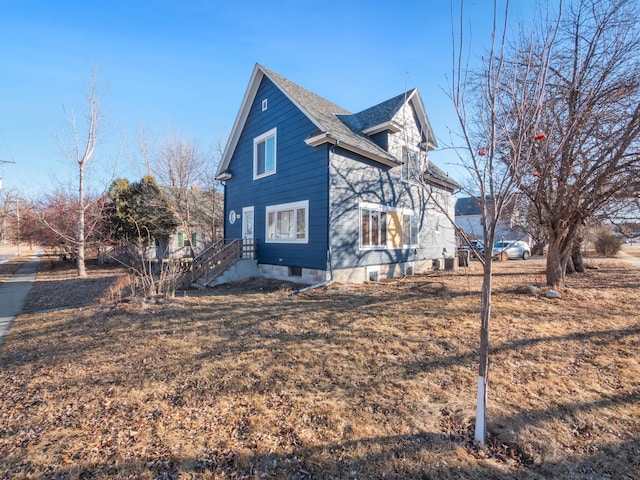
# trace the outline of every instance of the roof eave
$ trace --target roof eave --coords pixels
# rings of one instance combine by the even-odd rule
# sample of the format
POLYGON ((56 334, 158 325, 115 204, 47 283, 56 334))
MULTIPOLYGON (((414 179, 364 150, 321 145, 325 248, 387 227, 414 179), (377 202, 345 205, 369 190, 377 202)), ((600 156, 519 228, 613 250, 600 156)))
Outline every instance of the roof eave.
POLYGON ((362 131, 363 134, 370 136, 384 131, 388 131, 392 133, 397 133, 401 131, 401 127, 402 126, 391 120, 390 120, 368 128, 362 131))
POLYGON ((339 139, 327 132, 323 132, 321 133, 305 139, 305 144, 315 147, 327 143, 338 146, 344 149, 387 166, 394 167, 401 164, 392 158, 387 158, 365 150, 354 145, 339 139))
POLYGON ((440 178, 436 176, 425 173, 423 176, 425 183, 435 186, 444 188, 452 192, 461 188, 459 184, 452 180, 447 180, 440 178))

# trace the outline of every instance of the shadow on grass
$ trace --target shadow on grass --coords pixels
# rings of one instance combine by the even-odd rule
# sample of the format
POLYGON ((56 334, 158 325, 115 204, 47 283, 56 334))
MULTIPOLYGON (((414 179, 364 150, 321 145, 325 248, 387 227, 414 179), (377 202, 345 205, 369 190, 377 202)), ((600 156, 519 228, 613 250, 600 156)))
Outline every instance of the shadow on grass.
MULTIPOLYGON (((599 451, 585 454, 571 454, 558 461, 543 461, 527 465, 521 464, 517 457, 503 457, 498 450, 479 453, 472 445, 459 445, 470 453, 494 462, 479 462, 473 465, 456 462, 457 453, 451 441, 436 433, 420 433, 411 435, 401 435, 367 438, 318 447, 307 447, 303 445, 293 445, 281 453, 260 453, 256 447, 240 450, 220 448, 207 450, 199 457, 187 457, 165 451, 158 455, 132 454, 133 459, 115 464, 107 462, 79 462, 71 468, 61 465, 48 465, 48 473, 30 472, 29 478, 39 480, 54 478, 153 478, 176 479, 186 475, 190 478, 222 478, 248 479, 263 478, 283 478, 300 480, 368 478, 438 479, 515 480, 558 478, 638 478, 640 462, 636 452, 640 447, 640 437, 636 436, 621 441, 600 446, 599 451)), ((23 473, 18 467, 6 472, 8 479, 13 474, 23 473)))

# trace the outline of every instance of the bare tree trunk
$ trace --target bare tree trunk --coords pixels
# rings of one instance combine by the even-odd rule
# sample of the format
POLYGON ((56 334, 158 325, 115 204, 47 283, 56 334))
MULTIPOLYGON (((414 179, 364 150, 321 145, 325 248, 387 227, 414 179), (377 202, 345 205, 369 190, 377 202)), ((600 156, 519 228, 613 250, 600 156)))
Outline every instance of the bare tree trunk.
POLYGON ((492 272, 491 257, 490 254, 485 256, 485 260, 481 298, 481 319, 478 382, 476 413, 474 440, 484 444, 486 436, 486 410, 488 387, 489 347, 489 332, 491 312, 492 278, 492 272))
POLYGON ((557 287, 564 284, 567 260, 566 257, 563 262, 562 245, 561 240, 553 235, 550 235, 546 266, 546 272, 547 282, 549 286, 557 287))
POLYGON ((79 204, 78 221, 77 255, 77 272, 79 277, 83 278, 87 277, 85 262, 85 216, 84 193, 84 164, 82 161, 79 165, 79 183, 78 200, 79 204))
POLYGON ((575 272, 580 273, 584 273, 585 271, 584 261, 581 247, 582 243, 582 238, 577 236, 572 247, 571 258, 571 262, 573 266, 575 272))

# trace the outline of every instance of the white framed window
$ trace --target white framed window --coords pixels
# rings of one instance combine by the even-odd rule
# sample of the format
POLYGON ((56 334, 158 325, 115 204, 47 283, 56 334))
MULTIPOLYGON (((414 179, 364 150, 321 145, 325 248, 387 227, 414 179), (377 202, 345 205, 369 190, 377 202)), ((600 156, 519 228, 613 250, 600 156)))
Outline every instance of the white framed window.
POLYGON ((267 243, 308 243, 309 205, 308 200, 303 201, 270 206, 266 206, 266 234, 265 238, 267 243))
POLYGON ((417 217, 412 210, 372 204, 362 203, 360 207, 360 249, 394 249, 418 245, 418 224, 417 217))
POLYGON ((277 130, 276 127, 255 138, 254 139, 254 163, 253 180, 258 179, 276 173, 277 130))
POLYGON ((419 175, 422 173, 419 152, 406 147, 402 147, 402 155, 401 180, 406 181, 417 182, 419 179, 419 175))
POLYGON ((266 98, 262 100, 262 111, 266 111, 268 106, 268 101, 266 98))

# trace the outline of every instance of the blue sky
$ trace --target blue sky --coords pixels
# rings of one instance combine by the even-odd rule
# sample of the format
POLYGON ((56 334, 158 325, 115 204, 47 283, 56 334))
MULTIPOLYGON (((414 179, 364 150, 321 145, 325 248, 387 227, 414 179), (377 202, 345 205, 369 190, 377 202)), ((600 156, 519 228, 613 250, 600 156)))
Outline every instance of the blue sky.
MULTIPOLYGON (((107 2, 0 0, 0 160, 15 160, 15 165, 5 165, 4 188, 18 188, 31 198, 50 190, 55 182, 74 177, 72 167, 61 155, 54 137, 66 135, 65 116, 73 107, 79 112, 86 106, 86 84, 92 64, 99 68, 101 81, 110 85, 102 103, 109 125, 101 131, 106 139, 96 152, 96 166, 111 164, 119 142, 125 137, 126 151, 119 164, 119 174, 134 179, 140 175, 131 166, 137 155, 137 137, 141 125, 156 138, 169 132, 196 138, 202 146, 213 145, 222 133, 229 133, 256 61, 354 113, 417 86, 441 146, 449 144, 448 128, 457 127, 453 109, 444 91, 451 68, 450 4, 447 0, 390 1, 370 0, 310 2, 301 1, 111 0, 107 2)), ((470 20, 478 51, 488 42, 491 0, 469 2, 470 20)), ((456 172, 451 151, 434 152, 431 157, 444 171, 456 172)))

